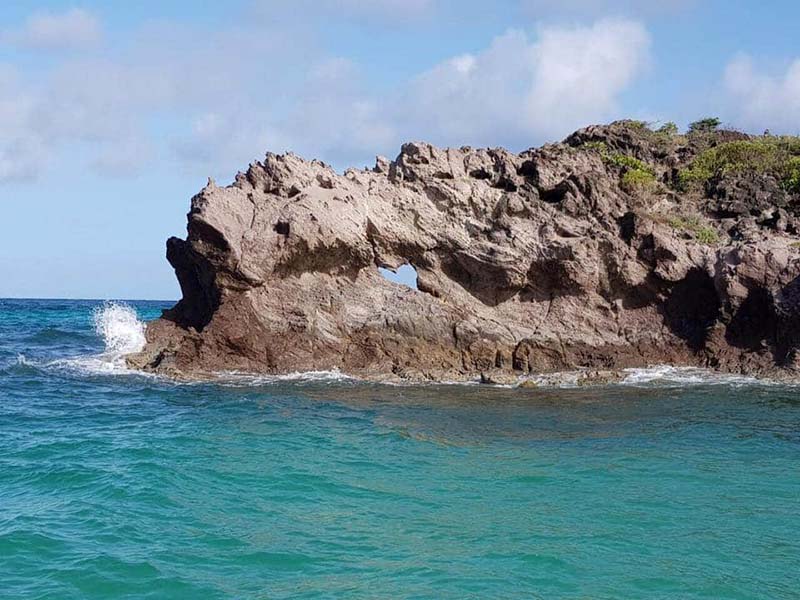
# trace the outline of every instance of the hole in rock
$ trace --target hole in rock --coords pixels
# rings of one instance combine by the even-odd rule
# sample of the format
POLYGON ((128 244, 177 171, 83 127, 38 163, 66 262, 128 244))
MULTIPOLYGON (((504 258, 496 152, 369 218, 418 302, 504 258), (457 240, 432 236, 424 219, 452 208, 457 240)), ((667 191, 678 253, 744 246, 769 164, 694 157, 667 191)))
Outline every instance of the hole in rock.
POLYGON ((565 198, 567 194, 568 188, 566 184, 564 182, 551 189, 544 189, 540 190, 540 199, 549 204, 554 204, 562 202, 565 198))
POLYGON ((517 172, 520 175, 527 178, 538 179, 538 170, 534 161, 530 160, 527 160, 522 163, 517 172))
POLYGON ((517 185, 513 181, 506 177, 500 177, 496 183, 492 187, 503 190, 507 192, 517 192, 517 185))
POLYGON ((414 290, 418 290, 417 279, 418 276, 415 268, 409 264, 404 264, 395 271, 385 268, 379 267, 379 273, 387 280, 391 282, 406 286, 414 290))
POLYGON ((290 223, 283 221, 278 221, 274 227, 275 232, 281 235, 288 236, 290 232, 290 223))
POLYGON ((620 236, 624 241, 630 244, 635 234, 636 222, 635 214, 632 212, 626 212, 623 216, 617 219, 617 222, 619 226, 620 236))
POLYGON ((483 168, 477 168, 470 171, 469 175, 473 178, 481 180, 491 179, 492 174, 483 168))

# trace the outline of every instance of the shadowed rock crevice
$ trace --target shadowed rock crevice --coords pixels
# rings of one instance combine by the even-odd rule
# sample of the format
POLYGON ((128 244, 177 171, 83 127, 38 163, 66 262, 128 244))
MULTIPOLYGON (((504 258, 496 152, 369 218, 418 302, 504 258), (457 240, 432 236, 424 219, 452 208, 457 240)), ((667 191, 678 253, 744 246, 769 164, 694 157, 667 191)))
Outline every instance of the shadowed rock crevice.
POLYGON ((726 340, 733 346, 753 352, 761 351, 770 347, 775 348, 777 337, 777 316, 773 299, 771 293, 767 290, 760 287, 749 292, 746 298, 734 315, 726 330, 726 340))
POLYGON ((721 176, 691 190, 677 185, 695 158, 710 147, 748 136, 720 131, 699 136, 655 133, 639 122, 625 121, 582 129, 563 142, 515 154, 502 149, 443 149, 421 142, 407 143, 393 162, 379 156, 374 168, 338 173, 320 161, 270 153, 238 175, 231 186, 219 187, 212 181, 192 199, 187 240, 169 239, 166 251, 182 289, 181 302, 148 327, 146 349, 128 360, 134 367, 184 377, 231 370, 273 373, 336 368, 363 377, 498 381, 532 373, 578 368, 615 369, 665 363, 717 367, 738 372, 767 373, 794 368, 798 335, 800 256, 795 236, 800 198, 768 178, 721 176), (398 269, 404 264, 416 269, 417 291, 385 279, 379 268, 398 269))
POLYGON ((665 320, 671 331, 677 336, 686 342, 691 350, 698 351, 704 348, 709 334, 710 329, 720 316, 720 301, 718 297, 711 276, 699 269, 691 269, 685 278, 678 282, 672 289, 664 305, 665 320))
POLYGON ((195 251, 187 241, 172 237, 167 241, 167 259, 174 269, 181 289, 182 298, 176 306, 169 310, 164 312, 164 318, 173 321, 185 329, 190 327, 200 331, 210 322, 220 303, 220 292, 216 284, 215 269, 209 260, 201 254, 195 251))

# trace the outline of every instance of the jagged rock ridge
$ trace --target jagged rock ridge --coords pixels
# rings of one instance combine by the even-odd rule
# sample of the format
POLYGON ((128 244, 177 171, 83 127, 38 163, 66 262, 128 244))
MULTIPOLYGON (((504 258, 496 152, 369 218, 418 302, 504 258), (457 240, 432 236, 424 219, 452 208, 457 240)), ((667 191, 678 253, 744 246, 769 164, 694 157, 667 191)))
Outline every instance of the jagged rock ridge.
POLYGON ((483 376, 492 380, 580 367, 611 369, 667 363, 704 366, 732 372, 768 373, 794 368, 800 296, 800 253, 796 246, 798 198, 765 173, 719 173, 698 190, 681 189, 680 174, 705 149, 749 137, 733 132, 706 132, 685 136, 655 132, 633 121, 579 130, 562 142, 515 154, 502 149, 440 149, 425 143, 407 143, 393 162, 380 157, 372 170, 348 170, 342 176, 320 161, 270 153, 224 188, 211 182, 192 199, 187 239, 170 238, 166 251, 184 293, 180 303, 148 326, 146 350, 128 360, 138 368, 187 377, 229 370, 266 373, 334 369, 364 377, 454 380, 483 376), (395 269, 408 262, 418 272, 418 291, 388 281, 379 274, 378 267, 395 269))

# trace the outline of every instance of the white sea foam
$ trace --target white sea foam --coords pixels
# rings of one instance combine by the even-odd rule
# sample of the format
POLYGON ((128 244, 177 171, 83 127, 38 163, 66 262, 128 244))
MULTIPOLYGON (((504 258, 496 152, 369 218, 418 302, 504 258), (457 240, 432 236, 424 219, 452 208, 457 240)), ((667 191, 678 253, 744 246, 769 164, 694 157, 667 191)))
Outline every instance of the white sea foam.
POLYGON ((145 324, 139 320, 135 309, 127 304, 116 302, 107 302, 94 310, 94 323, 95 331, 103 338, 105 345, 104 355, 121 358, 125 355, 141 351, 144 347, 146 342, 145 335, 145 324))
POLYGON ((727 385, 762 384, 773 383, 769 381, 747 376, 731 374, 725 374, 705 369, 693 367, 678 367, 667 365, 658 365, 645 368, 624 369, 625 377, 621 383, 627 385, 661 384, 672 385, 722 384, 727 385))
POLYGON ((263 375, 251 374, 234 371, 216 372, 216 382, 225 385, 236 385, 257 386, 285 382, 328 382, 357 381, 357 379, 341 372, 337 369, 325 371, 317 371, 295 372, 278 375, 263 375))
POLYGON ((46 366, 51 368, 95 375, 119 375, 137 373, 126 366, 125 355, 141 351, 145 345, 145 323, 140 320, 134 308, 126 303, 108 301, 94 310, 93 319, 95 332, 103 339, 105 349, 99 354, 50 361, 46 366))
MULTIPOLYGON (((145 323, 140 320, 134 308, 122 302, 107 302, 95 309, 93 317, 95 331, 103 340, 105 347, 102 353, 42 362, 29 359, 21 354, 17 357, 17 364, 92 375, 137 375, 149 377, 157 377, 127 368, 125 356, 142 350, 145 345, 145 323)), ((790 384, 784 381, 780 382, 739 375, 724 374, 701 368, 657 365, 644 368, 622 369, 623 378, 615 385, 636 386, 738 385, 759 385, 790 384)), ((212 380, 223 385, 257 386, 285 382, 329 382, 358 381, 360 379, 335 370, 298 372, 279 375, 260 375, 232 371, 215 373, 212 380)), ((527 376, 516 384, 508 384, 500 387, 516 387, 527 379, 543 387, 578 387, 583 372, 575 371, 527 376)), ((440 382, 440 384, 463 385, 477 385, 478 381, 440 382)), ((411 383, 388 380, 382 383, 389 385, 415 385, 411 383)))
POLYGON ((134 308, 122 302, 107 302, 95 309, 93 316, 94 329, 104 342, 104 349, 101 353, 46 361, 36 361, 19 354, 17 358, 18 364, 68 373, 76 373, 80 375, 118 375, 143 374, 128 368, 125 362, 125 355, 143 350, 145 343, 145 324, 140 320, 134 308))

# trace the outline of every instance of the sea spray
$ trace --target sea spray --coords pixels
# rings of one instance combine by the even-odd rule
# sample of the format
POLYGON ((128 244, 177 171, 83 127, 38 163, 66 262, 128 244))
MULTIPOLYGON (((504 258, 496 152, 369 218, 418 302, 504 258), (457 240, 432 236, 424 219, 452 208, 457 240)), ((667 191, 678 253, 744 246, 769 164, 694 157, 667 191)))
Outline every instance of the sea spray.
POLYGON ((134 308, 124 303, 116 302, 107 302, 95 309, 93 317, 95 330, 103 339, 105 346, 105 353, 114 357, 121 357, 127 354, 138 352, 142 350, 146 342, 145 335, 145 324, 139 320, 134 308))
POLYGON ((146 342, 145 335, 145 323, 139 319, 136 310, 126 303, 115 301, 108 301, 92 310, 93 327, 96 334, 103 340, 104 348, 101 353, 62 358, 46 362, 42 366, 48 369, 82 376, 91 375, 130 375, 135 373, 125 364, 125 356, 142 350, 146 342))

